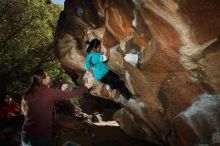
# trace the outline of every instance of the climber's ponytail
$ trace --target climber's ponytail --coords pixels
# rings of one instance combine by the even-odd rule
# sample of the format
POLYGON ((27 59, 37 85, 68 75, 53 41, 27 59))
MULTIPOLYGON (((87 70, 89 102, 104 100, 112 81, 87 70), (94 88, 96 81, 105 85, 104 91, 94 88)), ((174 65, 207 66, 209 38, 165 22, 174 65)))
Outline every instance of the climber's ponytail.
POLYGON ((90 53, 93 48, 97 48, 101 43, 100 40, 96 39, 91 40, 93 41, 88 41, 84 42, 86 43, 86 49, 87 53, 90 53))

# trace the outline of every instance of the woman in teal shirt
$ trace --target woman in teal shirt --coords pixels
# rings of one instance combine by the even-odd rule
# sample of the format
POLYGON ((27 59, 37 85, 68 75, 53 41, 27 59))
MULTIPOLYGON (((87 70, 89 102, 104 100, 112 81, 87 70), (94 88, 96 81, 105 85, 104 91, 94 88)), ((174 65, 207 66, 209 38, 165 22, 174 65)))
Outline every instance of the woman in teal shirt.
POLYGON ((123 81, 118 78, 120 77, 109 69, 105 62, 108 61, 109 57, 109 51, 108 49, 105 55, 100 54, 101 48, 101 42, 97 39, 93 39, 91 42, 87 41, 86 44, 87 53, 84 66, 85 66, 86 71, 87 71, 91 68, 93 72, 93 74, 96 80, 104 83, 110 85, 111 89, 116 89, 128 100, 132 98, 135 98, 129 91, 126 87, 123 81))

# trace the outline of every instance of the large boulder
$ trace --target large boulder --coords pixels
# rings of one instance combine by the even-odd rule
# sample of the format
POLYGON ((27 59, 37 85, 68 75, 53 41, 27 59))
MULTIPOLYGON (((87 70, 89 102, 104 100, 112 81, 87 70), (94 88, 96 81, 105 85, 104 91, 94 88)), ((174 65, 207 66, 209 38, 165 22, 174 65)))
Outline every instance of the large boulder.
POLYGON ((96 89, 91 93, 97 96, 110 99, 121 104, 124 108, 119 111, 115 114, 115 118, 120 124, 122 129, 130 135, 139 139, 153 142, 161 145, 182 146, 187 146, 198 143, 220 130, 220 99, 220 43, 219 39, 220 33, 220 0, 214 0, 122 0, 95 0, 91 1, 85 0, 66 0, 64 10, 61 14, 58 23, 55 39, 56 46, 55 51, 60 61, 67 70, 78 77, 74 81, 82 85, 82 79, 85 72, 84 65, 85 53, 85 38, 87 35, 89 39, 97 38, 102 41, 102 51, 110 50, 111 55, 108 65, 110 69, 117 73, 132 93, 141 97, 135 101, 129 102, 125 101, 117 91, 112 91, 105 85, 97 82, 96 89))

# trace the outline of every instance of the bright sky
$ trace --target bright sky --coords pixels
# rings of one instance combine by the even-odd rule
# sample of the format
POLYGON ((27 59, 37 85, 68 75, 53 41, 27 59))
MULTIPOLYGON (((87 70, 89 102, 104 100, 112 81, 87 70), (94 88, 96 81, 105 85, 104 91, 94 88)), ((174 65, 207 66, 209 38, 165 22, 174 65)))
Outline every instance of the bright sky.
POLYGON ((59 4, 65 5, 64 4, 64 0, 52 0, 52 3, 59 4))

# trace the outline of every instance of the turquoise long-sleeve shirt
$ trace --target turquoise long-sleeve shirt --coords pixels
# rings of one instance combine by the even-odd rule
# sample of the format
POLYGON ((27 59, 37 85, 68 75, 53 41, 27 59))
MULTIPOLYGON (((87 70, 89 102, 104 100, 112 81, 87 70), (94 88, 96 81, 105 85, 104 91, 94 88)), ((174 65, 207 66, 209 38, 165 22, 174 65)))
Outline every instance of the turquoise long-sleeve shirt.
POLYGON ((86 59, 84 65, 84 66, 87 72, 91 67, 93 72, 93 73, 96 80, 98 80, 98 81, 102 79, 102 78, 109 70, 107 66, 104 62, 108 60, 107 59, 104 55, 99 54, 101 53, 91 52, 86 55, 86 59))

